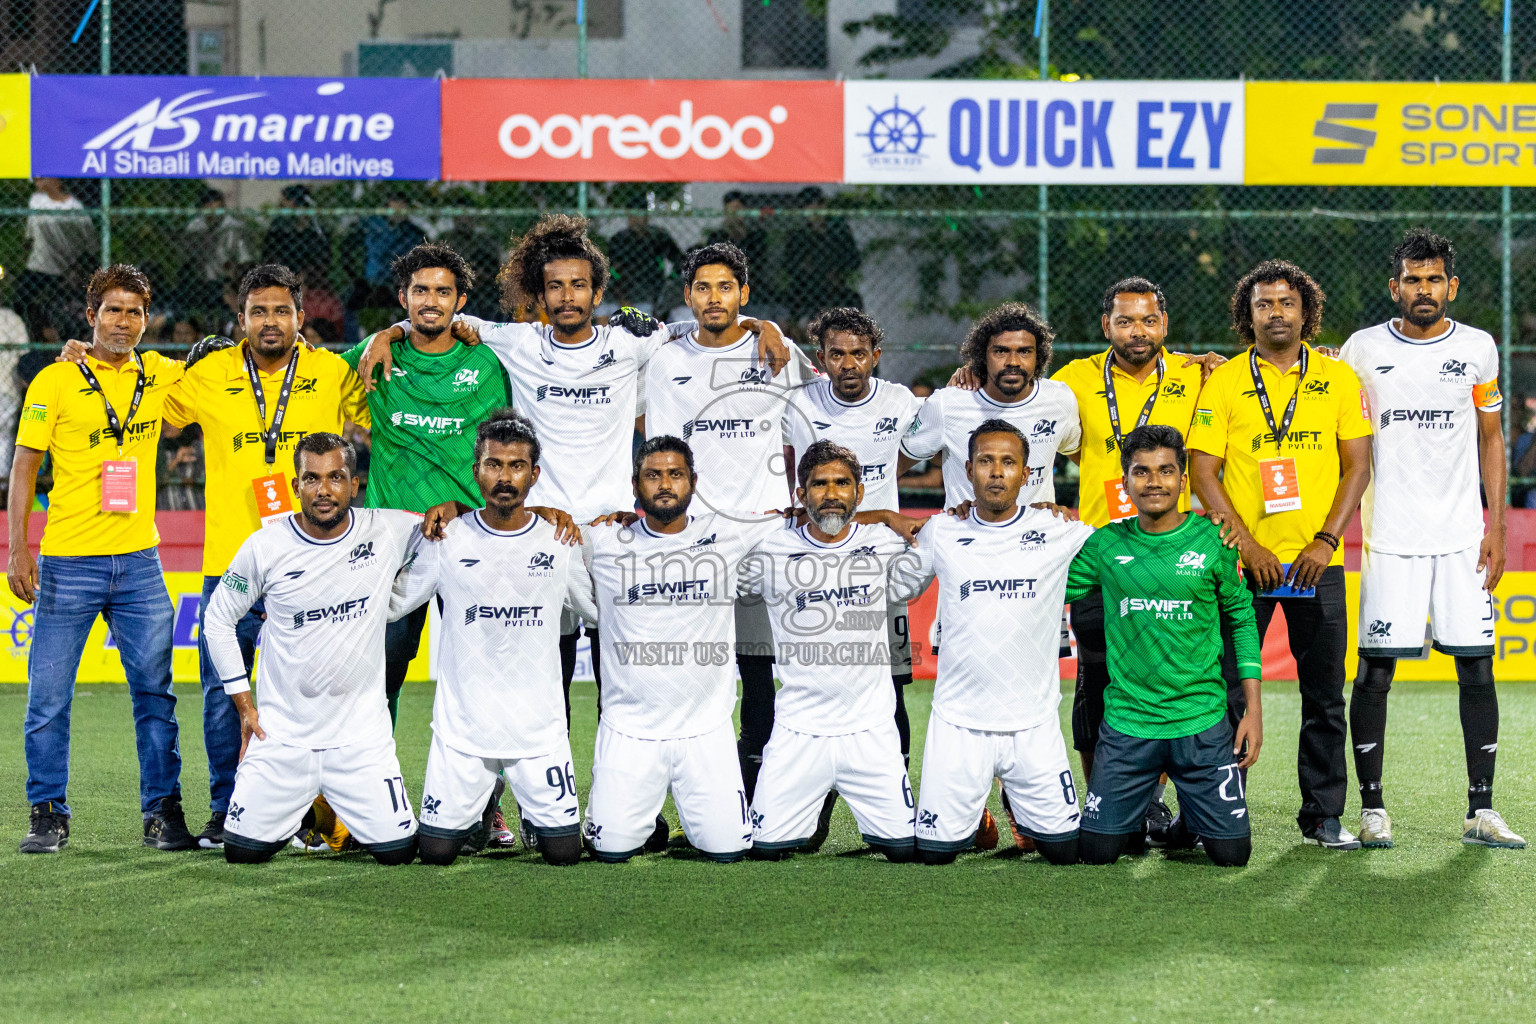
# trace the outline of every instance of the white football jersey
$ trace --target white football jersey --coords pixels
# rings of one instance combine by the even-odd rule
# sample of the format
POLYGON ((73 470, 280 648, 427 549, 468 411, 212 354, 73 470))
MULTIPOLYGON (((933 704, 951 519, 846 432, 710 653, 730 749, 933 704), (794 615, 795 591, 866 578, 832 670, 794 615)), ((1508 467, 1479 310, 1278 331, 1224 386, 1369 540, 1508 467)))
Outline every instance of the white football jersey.
POLYGON ((610 525, 584 529, 585 557, 595 585, 602 668, 602 721, 613 730, 640 739, 678 739, 701 735, 730 720, 736 697, 735 615, 739 562, 762 537, 785 531, 784 521, 776 517, 762 519, 741 514, 713 513, 689 517, 687 528, 676 534, 655 534, 641 519, 629 527, 610 525))
POLYGON ((1484 535, 1476 410, 1494 412, 1503 406, 1497 381, 1500 365, 1497 343, 1488 333, 1452 320, 1446 333, 1424 342, 1407 339, 1388 322, 1353 333, 1339 355, 1357 374, 1369 399, 1375 430, 1372 440, 1373 471, 1360 508, 1364 543, 1378 552, 1408 555, 1447 554, 1478 544, 1484 535))
POLYGON ((1041 377, 1023 400, 1007 404, 995 402, 982 390, 971 391, 948 386, 927 397, 902 442, 900 449, 913 459, 928 459, 943 451, 942 473, 946 507, 974 498, 974 490, 965 469, 970 435, 984 420, 996 418, 1008 421, 1021 430, 1028 442, 1029 476, 1018 497, 1019 505, 1055 500, 1053 473, 1055 456, 1076 452, 1081 444, 1081 426, 1076 399, 1069 386, 1057 381, 1041 377))
POLYGON ((1055 720, 1060 699, 1059 630, 1069 566, 1094 529, 1026 506, 1005 522, 991 523, 972 515, 964 520, 942 514, 931 517, 918 534, 917 553, 921 587, 938 578, 938 617, 943 623, 944 641, 940 649, 932 709, 937 715, 956 727, 985 731, 1018 731, 1055 720))
POLYGON ((861 509, 898 511, 899 507, 897 484, 897 465, 901 442, 922 404, 904 385, 871 377, 869 393, 859 402, 848 403, 839 398, 829 377, 820 377, 792 393, 784 421, 785 443, 792 447, 797 461, 815 441, 828 440, 852 450, 862 463, 865 494, 861 509))
POLYGON ((563 509, 581 524, 612 511, 633 509, 631 445, 638 402, 637 381, 647 362, 668 339, 665 327, 642 339, 618 327, 595 325, 593 338, 576 346, 555 343, 551 325, 534 323, 496 323, 461 314, 457 317, 477 329, 482 342, 496 352, 509 376, 514 407, 534 424, 541 446, 541 476, 526 498, 529 504, 563 509))
POLYGON ((236 636, 236 624, 258 599, 266 603, 255 679, 260 723, 271 740, 312 750, 390 741, 391 727, 384 687, 384 637, 394 579, 409 557, 413 536, 419 536, 421 517, 404 511, 352 508, 348 531, 331 541, 318 541, 301 531, 292 514, 274 520, 245 539, 213 594, 204 620, 209 656, 229 695, 251 689, 236 636))
POLYGON ((820 736, 846 735, 888 723, 896 711, 887 627, 888 603, 911 595, 891 592, 892 564, 901 560, 916 564, 903 539, 883 525, 854 524, 839 544, 824 544, 811 536, 809 525, 777 532, 763 540, 756 550, 765 570, 752 589, 764 595, 775 641, 775 672, 781 684, 774 703, 775 722, 801 733, 820 736))
POLYGON ((537 517, 515 533, 495 530, 475 511, 449 522, 442 541, 417 540, 413 558, 395 582, 391 616, 400 617, 436 595, 443 601, 432 727, 436 736, 455 751, 487 758, 510 759, 539 756, 560 748, 567 735, 559 649, 562 610, 569 608, 589 622, 597 622, 591 583, 580 549, 555 540, 555 527, 537 517))
POLYGON ((738 510, 756 512, 785 507, 791 500, 784 467, 782 425, 790 394, 803 381, 798 361, 793 360, 774 377, 758 356, 758 336, 750 333, 731 346, 710 349, 697 343, 694 323, 673 326, 673 339, 656 353, 646 369, 646 437, 679 436, 691 446, 698 479, 694 500, 699 511, 738 510))

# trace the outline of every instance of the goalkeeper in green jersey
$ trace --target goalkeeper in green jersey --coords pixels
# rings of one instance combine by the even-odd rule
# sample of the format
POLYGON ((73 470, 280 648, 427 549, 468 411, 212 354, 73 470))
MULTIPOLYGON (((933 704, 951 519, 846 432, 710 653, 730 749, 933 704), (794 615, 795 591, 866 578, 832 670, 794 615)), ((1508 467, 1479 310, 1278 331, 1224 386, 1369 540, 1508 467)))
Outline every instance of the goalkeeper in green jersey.
POLYGON ((1164 771, 1176 785, 1184 834, 1203 840, 1206 853, 1219 866, 1245 866, 1252 850, 1244 788, 1246 769, 1256 762, 1262 741, 1260 694, 1260 653, 1251 596, 1238 575, 1236 553, 1223 544, 1220 527, 1204 518, 1179 511, 1179 498, 1184 488, 1188 454, 1177 428, 1151 424, 1134 429, 1120 445, 1125 488, 1138 515, 1097 530, 1072 562, 1066 594, 1069 602, 1099 590, 1104 600, 1110 681, 1105 694, 1105 715, 1083 810, 1079 849, 1083 863, 1112 864, 1140 831, 1153 790, 1164 771), (1235 727, 1227 718, 1227 694, 1221 671, 1224 632, 1232 636, 1248 709, 1235 727))

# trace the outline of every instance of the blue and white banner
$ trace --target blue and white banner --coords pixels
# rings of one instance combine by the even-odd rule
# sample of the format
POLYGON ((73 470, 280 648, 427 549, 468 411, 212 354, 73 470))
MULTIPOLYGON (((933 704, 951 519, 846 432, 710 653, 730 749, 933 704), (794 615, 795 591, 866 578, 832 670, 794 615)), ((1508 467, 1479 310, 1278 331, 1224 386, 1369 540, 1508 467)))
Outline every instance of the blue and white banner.
POLYGON ((914 184, 1144 184, 1243 183, 1244 170, 1244 86, 1239 81, 902 81, 873 80, 844 82, 844 176, 849 183, 914 184))
POLYGON ((437 79, 357 79, 142 76, 37 76, 32 83, 33 175, 69 177, 171 178, 437 179, 440 174, 440 91, 437 79))

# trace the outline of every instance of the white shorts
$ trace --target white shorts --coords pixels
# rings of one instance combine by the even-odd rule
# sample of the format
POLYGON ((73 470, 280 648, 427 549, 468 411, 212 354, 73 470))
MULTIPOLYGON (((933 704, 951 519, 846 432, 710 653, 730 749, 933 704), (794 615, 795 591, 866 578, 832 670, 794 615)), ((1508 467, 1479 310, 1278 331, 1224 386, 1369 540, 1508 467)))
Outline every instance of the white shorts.
POLYGON ((847 801, 865 841, 876 847, 909 843, 913 836, 914 802, 894 720, 868 730, 838 736, 816 736, 798 732, 776 723, 766 746, 752 805, 753 845, 760 848, 785 850, 800 847, 813 835, 825 796, 834 789, 847 801))
POLYGON ((736 655, 773 656, 774 644, 769 609, 760 595, 738 597, 734 606, 736 637, 736 655))
POLYGON ((969 848, 972 843, 995 776, 1001 780, 1020 831, 1039 841, 1065 840, 1078 832, 1080 816, 1074 780, 1060 726, 1054 721, 1029 729, 1012 732, 986 732, 957 727, 931 712, 924 749, 916 831, 918 848, 945 852, 969 848))
POLYGON ((225 825, 226 841, 233 837, 233 846, 272 851, 285 845, 296 832, 317 795, 323 795, 356 840, 373 853, 405 848, 417 832, 417 823, 405 790, 393 738, 369 745, 356 744, 314 751, 254 737, 238 767, 225 825))
POLYGON ((654 830, 655 821, 670 788, 684 833, 693 847, 710 859, 728 861, 740 859, 751 845, 751 832, 733 725, 729 720, 708 733, 681 739, 653 740, 632 737, 612 729, 605 720, 600 720, 596 739, 588 813, 583 834, 600 860, 623 861, 639 852, 654 830))
POLYGON ((888 606, 887 628, 888 638, 888 646, 891 656, 891 672, 894 677, 910 677, 913 671, 909 613, 907 603, 891 601, 888 606))
POLYGON ((569 743, 563 736, 558 748, 540 756, 511 759, 485 758, 455 750, 434 733, 427 764, 421 807, 421 834, 444 838, 459 838, 467 835, 481 819, 499 774, 505 778, 516 800, 521 818, 541 836, 579 835, 580 818, 569 743))
POLYGON ((1482 589, 1485 575, 1477 569, 1479 546, 1473 546, 1454 553, 1422 556, 1376 553, 1362 549, 1358 649, 1361 654, 1382 657, 1412 657, 1421 654, 1425 622, 1430 621, 1434 649, 1453 656, 1486 656, 1494 654, 1494 611, 1491 596, 1482 589))

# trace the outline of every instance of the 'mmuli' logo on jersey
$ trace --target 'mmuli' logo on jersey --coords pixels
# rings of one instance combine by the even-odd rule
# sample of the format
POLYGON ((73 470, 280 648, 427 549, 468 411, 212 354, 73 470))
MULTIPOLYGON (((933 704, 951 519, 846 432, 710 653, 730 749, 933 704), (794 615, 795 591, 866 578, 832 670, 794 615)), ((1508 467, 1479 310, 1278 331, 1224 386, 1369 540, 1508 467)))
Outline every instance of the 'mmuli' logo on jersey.
POLYGON ((882 417, 877 420, 873 433, 876 438, 895 434, 898 428, 898 422, 896 417, 882 417))
POLYGON ((712 532, 709 536, 696 541, 688 547, 689 552, 699 551, 708 546, 715 545, 717 540, 717 534, 712 532))
MULTIPOLYGON (((1284 435, 1285 444, 1294 449, 1313 450, 1322 450, 1322 432, 1315 430, 1293 430, 1284 435)), ((1274 434, 1270 432, 1262 432, 1254 436, 1250 445, 1250 452, 1259 452, 1264 446, 1274 444, 1274 434)))
POLYGON ((1327 395, 1332 381, 1314 378, 1307 381, 1303 387, 1303 395, 1327 395))
POLYGON ((479 384, 479 376, 480 370, 475 368, 462 368, 456 372, 452 384, 456 389, 467 388, 477 388, 479 384))
POLYGON ((535 626, 543 624, 542 606, 505 606, 471 605, 465 609, 464 625, 468 626, 481 619, 499 622, 504 626, 535 626))
POLYGON ((606 350, 599 356, 592 369, 596 370, 615 365, 616 361, 616 354, 610 350, 606 350))
POLYGON ((1379 429, 1384 430, 1392 423, 1413 423, 1419 430, 1447 430, 1453 427, 1453 410, 1443 409, 1388 409, 1381 412, 1378 417, 1379 429))
POLYGON ((325 622, 344 622, 359 619, 365 614, 368 597, 364 596, 332 605, 293 613, 292 620, 294 630, 301 629, 307 624, 313 624, 325 622))
POLYGON ((795 594, 794 603, 797 611, 803 611, 811 604, 830 602, 837 606, 850 605, 866 605, 874 600, 875 595, 871 593, 871 585, 866 584, 832 588, 824 588, 801 591, 795 594))
POLYGON ((565 399, 576 405, 611 404, 612 400, 609 396, 611 387, 606 385, 596 386, 576 387, 557 385, 539 385, 536 390, 536 401, 542 402, 547 399, 565 399))
POLYGON ((349 555, 348 559, 349 565, 356 567, 360 565, 373 557, 373 541, 366 541, 354 546, 349 555))
POLYGON ((738 379, 739 384, 760 386, 770 384, 772 380, 772 373, 769 367, 749 367, 743 370, 738 379))
POLYGON ((1043 546, 1046 542, 1046 537, 1044 532, 1040 530, 1028 530, 1020 535, 1020 547, 1025 548, 1043 546))
POLYGON ((1468 363, 1464 360, 1448 359, 1442 365, 1439 372, 1442 380, 1450 378, 1459 379, 1466 377, 1468 363))
POLYGON ((626 593, 629 604, 635 604, 645 600, 648 604, 651 599, 658 599, 669 603, 706 601, 710 598, 709 579, 701 579, 654 583, 636 584, 629 587, 626 593))
POLYGON ((1161 391, 1162 396, 1172 398, 1182 398, 1186 396, 1187 389, 1184 383, 1176 381, 1168 381, 1163 387, 1161 391))
POLYGON ((545 552, 537 552, 532 555, 530 559, 527 567, 529 571, 548 571, 553 569, 554 565, 554 554, 545 552))
POLYGON ((1178 575, 1185 576, 1199 575, 1204 571, 1207 557, 1206 553, 1190 550, 1183 553, 1176 563, 1175 570, 1178 575))
POLYGON ((1042 419, 1036 421, 1031 429, 1031 436, 1034 438, 1041 438, 1048 437, 1055 434, 1057 420, 1046 420, 1042 419))
POLYGON ((1191 619, 1195 616, 1190 610, 1193 600, 1159 599, 1128 597, 1121 600, 1119 608, 1120 617, 1124 617, 1137 613, 1152 613, 1156 619, 1173 621, 1191 619))
POLYGON ((1367 636, 1384 638, 1390 635, 1391 627, 1392 623, 1377 619, 1371 622, 1367 628, 1367 636))
POLYGON ((755 437, 754 421, 750 418, 711 418, 707 419, 696 419, 685 423, 683 427, 683 439, 688 440, 696 433, 715 433, 722 439, 755 437))
POLYGON ((973 594, 991 593, 1001 599, 1030 599, 1037 596, 1035 589, 1037 578, 1016 578, 1012 579, 974 579, 960 582, 960 600, 965 601, 973 594))

